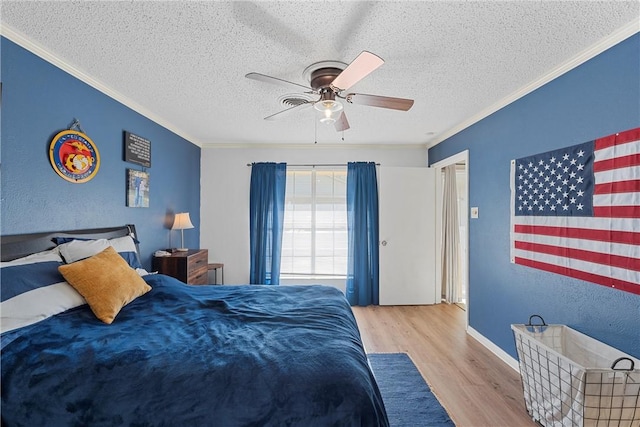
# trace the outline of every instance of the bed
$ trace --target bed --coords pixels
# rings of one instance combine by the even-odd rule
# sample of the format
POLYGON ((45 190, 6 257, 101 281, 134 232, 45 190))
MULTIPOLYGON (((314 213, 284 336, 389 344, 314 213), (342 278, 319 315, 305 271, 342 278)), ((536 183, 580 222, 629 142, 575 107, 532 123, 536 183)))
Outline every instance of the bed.
POLYGON ((2 237, 2 333, 1 338, 2 426, 77 425, 304 426, 388 426, 388 421, 380 393, 370 370, 353 314, 341 291, 325 286, 190 286, 159 273, 139 276, 149 289, 121 308, 110 324, 98 318, 91 299, 66 299, 50 290, 57 287, 70 294, 69 285, 57 269, 62 264, 90 274, 103 255, 114 251, 126 261, 129 274, 139 262, 134 225, 119 227, 2 237), (113 243, 100 253, 81 260, 55 259, 69 243, 87 246, 103 239, 112 242, 131 239, 124 248, 113 243), (7 319, 13 312, 18 318, 42 304, 40 319, 7 319), (17 299, 23 299, 18 310, 9 305, 17 299), (38 301, 29 301, 29 295, 39 295, 38 301), (44 287, 34 282, 52 283, 44 287), (25 286, 31 290, 20 293, 25 286))

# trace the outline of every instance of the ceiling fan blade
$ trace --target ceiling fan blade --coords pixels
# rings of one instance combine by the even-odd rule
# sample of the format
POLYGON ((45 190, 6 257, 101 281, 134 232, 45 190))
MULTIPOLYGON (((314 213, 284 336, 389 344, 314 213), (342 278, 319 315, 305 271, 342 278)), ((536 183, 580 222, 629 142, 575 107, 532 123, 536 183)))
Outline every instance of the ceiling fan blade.
POLYGON ((398 110, 407 111, 413 106, 415 100, 401 98, 389 97, 373 95, 350 93, 345 98, 348 102, 352 104, 365 105, 398 110))
POLYGON ((334 124, 335 129, 339 132, 341 131, 348 130, 350 127, 344 110, 334 124))
POLYGON ((265 82, 282 86, 292 86, 290 85, 296 86, 297 89, 302 88, 313 93, 313 89, 309 87, 275 77, 270 76, 259 73, 253 72, 245 75, 245 77, 254 80, 265 82))
POLYGON ((378 56, 368 51, 363 51, 334 79, 330 86, 334 91, 338 92, 346 90, 365 77, 384 63, 384 60, 378 56))
POLYGON ((314 101, 307 101, 309 102, 302 103, 286 109, 279 112, 271 115, 264 118, 264 120, 268 120, 270 121, 279 119, 285 117, 293 112, 302 110, 314 104, 314 101))

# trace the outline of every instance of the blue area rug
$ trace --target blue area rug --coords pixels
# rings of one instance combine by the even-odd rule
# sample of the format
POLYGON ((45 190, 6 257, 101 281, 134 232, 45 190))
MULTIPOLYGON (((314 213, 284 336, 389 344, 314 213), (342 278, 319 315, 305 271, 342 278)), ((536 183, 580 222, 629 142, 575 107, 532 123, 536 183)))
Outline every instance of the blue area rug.
POLYGON ((455 426, 447 413, 438 401, 407 354, 403 353, 391 353, 387 354, 367 354, 383 399, 391 427, 430 427, 455 426))

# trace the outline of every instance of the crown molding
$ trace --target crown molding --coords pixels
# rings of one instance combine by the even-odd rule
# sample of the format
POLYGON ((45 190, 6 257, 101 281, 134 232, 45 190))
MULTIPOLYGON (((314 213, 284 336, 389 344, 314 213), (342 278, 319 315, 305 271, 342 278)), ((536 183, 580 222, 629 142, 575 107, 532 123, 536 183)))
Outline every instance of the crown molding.
POLYGON ((334 150, 360 150, 364 149, 395 150, 405 150, 412 149, 427 150, 426 144, 360 144, 351 144, 349 145, 337 143, 310 143, 306 144, 294 143, 239 143, 203 143, 201 149, 294 149, 323 150, 327 149, 334 150))
POLYGON ((25 49, 99 91, 165 128, 195 145, 201 147, 203 144, 191 135, 176 127, 171 123, 165 119, 157 115, 121 93, 116 91, 100 81, 90 76, 81 70, 69 64, 62 59, 53 54, 21 33, 4 23, 0 27, 0 34, 25 49))
POLYGON ((541 77, 504 98, 436 137, 425 145, 427 149, 434 146, 478 122, 517 100, 591 59, 610 48, 632 36, 640 31, 640 20, 635 20, 617 30, 597 43, 591 46, 541 77))

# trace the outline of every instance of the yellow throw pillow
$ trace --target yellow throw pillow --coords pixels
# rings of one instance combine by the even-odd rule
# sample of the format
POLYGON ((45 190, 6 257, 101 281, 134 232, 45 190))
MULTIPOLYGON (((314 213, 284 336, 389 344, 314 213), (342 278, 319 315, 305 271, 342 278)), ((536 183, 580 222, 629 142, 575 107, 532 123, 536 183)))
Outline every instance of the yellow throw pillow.
POLYGON ((59 267, 60 272, 68 283, 84 297, 96 317, 105 323, 111 324, 117 315, 124 306, 140 296, 150 291, 151 287, 127 263, 116 251, 113 247, 109 246, 101 252, 89 258, 59 267))

